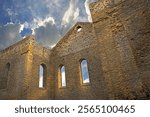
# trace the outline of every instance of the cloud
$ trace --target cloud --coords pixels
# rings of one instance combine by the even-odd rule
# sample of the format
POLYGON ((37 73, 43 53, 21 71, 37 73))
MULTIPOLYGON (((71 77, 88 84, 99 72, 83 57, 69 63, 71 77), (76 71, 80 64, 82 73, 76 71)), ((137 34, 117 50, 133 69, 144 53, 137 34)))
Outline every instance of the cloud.
POLYGON ((89 4, 97 0, 86 0, 84 4, 85 5, 85 9, 88 17, 88 21, 91 22, 92 22, 91 13, 90 14, 89 4))
POLYGON ((21 24, 20 26, 19 33, 21 33, 22 32, 24 28, 24 24, 21 24))
POLYGON ((40 65, 39 76, 40 76, 39 81, 39 87, 42 88, 43 86, 43 79, 44 81, 43 77, 44 73, 44 69, 42 65, 40 65))
POLYGON ((63 36, 67 33, 65 32, 68 32, 71 27, 78 21, 80 21, 78 19, 80 16, 79 17, 80 13, 79 4, 78 6, 79 2, 78 0, 70 0, 70 2, 68 8, 64 13, 63 17, 62 18, 60 30, 61 36, 63 36))
POLYGON ((89 83, 90 82, 89 79, 85 79, 84 81, 83 79, 83 83, 89 83))
POLYGON ((0 26, 0 36, 1 34, 0 39, 0 48, 1 50, 15 43, 20 40, 21 40, 21 37, 19 33, 21 26, 20 24, 13 24, 12 23, 2 26, 0 26))
POLYGON ((76 19, 79 15, 79 9, 78 7, 74 13, 74 15, 73 20, 77 20, 76 19))
POLYGON ((63 67, 65 66, 61 67, 61 84, 62 86, 66 86, 66 78, 65 71, 65 67, 63 67))
POLYGON ((0 27, 1 31, 6 29, 4 28, 8 28, 8 30, 4 32, 0 38, 4 37, 1 42, 0 48, 3 48, 16 41, 22 38, 31 34, 35 35, 36 38, 39 43, 47 47, 51 47, 57 43, 62 36, 78 21, 91 21, 90 14, 88 7, 88 4, 93 1, 96 1, 94 0, 68 0, 70 1, 62 0, 38 0, 38 3, 37 0, 19 0, 11 1, 13 0, 3 1, 2 3, 2 7, 0 7, 0 25, 7 24, 9 24, 8 26, 4 26, 0 27), (6 39, 7 38, 10 32, 13 35, 6 39), (15 34, 17 38, 15 40, 14 35, 15 34), (9 30, 10 27, 12 31, 9 30), (11 21, 12 25, 10 25, 11 21), (13 40, 12 42, 9 40, 13 40), (6 40, 4 41, 5 38, 6 40), (9 42, 4 42, 7 41, 9 42))
POLYGON ((81 63, 82 74, 83 82, 84 83, 89 83, 89 75, 88 68, 88 64, 86 60, 83 60, 81 63))
POLYGON ((49 17, 44 18, 46 19, 34 19, 32 25, 31 23, 31 28, 37 28, 42 26, 46 27, 47 22, 48 23, 55 24, 55 21, 53 17, 49 16, 49 17))
POLYGON ((71 0, 69 6, 68 10, 66 11, 62 19, 62 25, 66 25, 70 23, 70 21, 71 23, 73 19, 74 20, 78 17, 79 13, 79 9, 77 7, 76 9, 76 4, 75 0, 71 0))
POLYGON ((41 44, 43 46, 47 47, 51 47, 51 45, 55 45, 58 41, 60 38, 61 37, 59 32, 55 24, 47 22, 46 24, 45 22, 45 26, 41 26, 35 29, 34 30, 35 36, 37 40, 37 42, 41 44))

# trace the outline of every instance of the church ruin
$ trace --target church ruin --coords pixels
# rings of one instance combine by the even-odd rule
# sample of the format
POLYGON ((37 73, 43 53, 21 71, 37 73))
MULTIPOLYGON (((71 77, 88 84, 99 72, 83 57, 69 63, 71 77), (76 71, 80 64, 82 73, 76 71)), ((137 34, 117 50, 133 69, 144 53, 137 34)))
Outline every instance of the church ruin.
POLYGON ((54 100, 63 99, 61 100, 70 99, 135 99, 150 99, 150 0, 97 0, 99 1, 89 4, 93 22, 92 23, 86 22, 79 22, 69 30, 69 32, 58 42, 54 48, 50 49, 44 48, 37 44, 33 36, 30 36, 15 44, 1 51, 0 52, 0 99, 50 99, 54 100), (39 80, 43 80, 39 86, 39 80))

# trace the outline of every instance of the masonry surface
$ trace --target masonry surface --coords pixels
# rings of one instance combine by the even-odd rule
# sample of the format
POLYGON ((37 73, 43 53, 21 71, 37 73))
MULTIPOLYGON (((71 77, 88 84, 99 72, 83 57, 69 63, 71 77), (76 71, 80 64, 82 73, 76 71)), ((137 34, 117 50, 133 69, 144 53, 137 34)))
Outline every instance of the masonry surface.
POLYGON ((30 36, 0 52, 0 99, 50 99, 55 100, 62 99, 150 99, 150 0, 99 0, 89 5, 93 21, 92 23, 84 22, 78 22, 57 44, 54 48, 50 49, 44 48, 37 44, 33 36, 30 36), (88 67, 90 83, 84 84, 82 80, 81 73, 80 62, 82 59, 86 59, 88 63, 88 67), (66 87, 60 87, 60 68, 63 64, 65 66, 66 80, 66 87), (44 65, 44 74, 43 87, 39 88, 39 73, 40 65, 44 65))

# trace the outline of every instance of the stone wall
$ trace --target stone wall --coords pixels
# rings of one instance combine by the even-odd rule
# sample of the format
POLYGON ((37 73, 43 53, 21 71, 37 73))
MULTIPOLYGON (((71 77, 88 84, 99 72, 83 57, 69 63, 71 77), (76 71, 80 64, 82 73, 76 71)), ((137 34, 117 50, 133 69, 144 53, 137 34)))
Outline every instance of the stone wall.
POLYGON ((93 25, 90 23, 77 23, 66 35, 56 46, 52 51, 50 58, 52 58, 54 70, 55 85, 55 99, 107 99, 107 90, 105 90, 105 84, 102 70, 101 69, 101 62, 99 54, 98 56, 98 51, 97 40, 93 29, 93 25), (90 84, 83 84, 82 82, 80 64, 80 60, 81 60, 85 58, 88 62, 88 68, 89 72, 90 84), (65 65, 66 77, 66 87, 60 87, 60 81, 59 72, 61 65, 65 65), (77 27, 82 27, 81 31, 77 32, 77 27))
POLYGON ((50 70, 49 61, 50 50, 46 48, 39 46, 41 45, 36 44, 34 46, 33 44, 32 51, 33 49, 32 54, 32 58, 30 62, 32 62, 29 64, 33 65, 30 67, 32 67, 31 69, 31 73, 30 80, 31 78, 30 87, 31 88, 30 91, 31 91, 29 96, 28 99, 51 99, 52 97, 52 93, 49 92, 52 92, 52 88, 50 88, 51 85, 50 84, 52 80, 51 80, 52 78, 50 74, 51 74, 50 70), (40 72, 39 74, 40 69, 40 65, 44 65, 45 69, 43 70, 45 70, 45 74, 46 76, 44 80, 44 87, 42 88, 39 87, 39 82, 40 72))
POLYGON ((7 79, 5 88, 1 88, 0 91, 0 98, 3 99, 25 99, 27 95, 28 91, 28 81, 27 77, 29 77, 28 74, 27 67, 28 69, 27 63, 28 65, 28 59, 30 51, 30 47, 34 41, 32 37, 32 36, 29 37, 11 46, 0 52, 0 76, 1 82, 0 84, 1 86, 4 85, 2 81, 2 80, 7 79), (9 64, 10 65, 9 69, 9 73, 6 66, 9 64), (6 72, 7 69, 7 74, 6 72))
POLYGON ((78 22, 74 27, 70 29, 68 33, 58 42, 54 49, 52 49, 53 53, 54 53, 60 56, 60 57, 63 56, 73 53, 75 53, 84 49, 95 46, 97 41, 95 37, 94 30, 92 24, 93 23, 83 22, 78 22))
POLYGON ((150 49, 150 1, 148 0, 99 0, 91 4, 90 7, 93 23, 83 22, 79 22, 69 30, 69 31, 57 44, 53 49, 44 48, 37 44, 33 36, 30 36, 23 40, 9 47, 4 50, 0 51, 0 99, 150 99, 150 49), (86 84, 83 83, 81 75, 81 68, 80 64, 83 59, 87 59, 90 83, 86 84), (66 87, 61 87, 60 83, 60 69, 63 64, 65 66, 66 80, 66 87), (44 69, 44 87, 40 88, 39 85, 39 75, 40 65, 42 65, 44 69))
POLYGON ((49 82, 50 76, 48 71, 49 69, 49 58, 50 50, 46 48, 42 47, 35 42, 35 38, 32 36, 30 36, 25 39, 11 46, 0 52, 0 78, 0 89, 0 99, 49 99, 50 97, 49 92, 51 91, 49 87, 49 82), (39 69, 41 64, 44 64, 46 67, 46 71, 47 73, 45 81, 47 85, 45 87, 41 88, 39 88, 39 69), (10 64, 9 73, 8 72, 7 68, 7 64, 10 64))
MULTIPOLYGON (((150 13, 149 6, 150 5, 148 0, 141 1, 135 0, 120 0, 116 3, 112 0, 106 0, 102 1, 98 1, 90 5, 94 28, 99 42, 100 48, 100 53, 102 64, 103 70, 105 73, 105 78, 107 83, 107 87, 110 95, 109 97, 112 99, 120 99, 127 98, 131 99, 140 98, 146 98, 147 91, 143 91, 143 75, 147 82, 145 87, 149 86, 149 77, 150 79, 149 68, 149 54, 150 50, 149 41, 149 30, 150 32, 149 23, 149 18, 150 13), (107 4, 109 5, 104 5, 104 1, 108 1, 107 4), (142 70, 143 68, 144 72, 142 70)), ((148 87, 145 89, 149 91, 148 87)))

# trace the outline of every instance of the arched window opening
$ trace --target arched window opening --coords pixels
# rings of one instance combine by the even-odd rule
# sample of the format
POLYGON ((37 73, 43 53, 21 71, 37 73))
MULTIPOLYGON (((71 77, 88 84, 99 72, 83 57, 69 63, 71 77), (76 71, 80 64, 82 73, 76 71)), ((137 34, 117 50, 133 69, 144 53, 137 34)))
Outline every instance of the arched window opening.
POLYGON ((87 84, 85 83, 90 83, 89 75, 88 68, 88 64, 86 59, 83 59, 80 64, 81 68, 82 82, 82 83, 87 84))
POLYGON ((1 81, 0 89, 6 89, 7 88, 8 78, 9 80, 10 68, 10 63, 7 63, 5 66, 5 70, 3 74, 5 75, 1 76, 0 83, 1 81))
POLYGON ((10 63, 7 63, 6 66, 6 76, 8 80, 10 69, 10 63))
POLYGON ((39 74, 39 88, 44 88, 46 84, 46 65, 42 64, 40 65, 39 74))
POLYGON ((61 79, 61 87, 66 87, 66 79, 65 70, 65 66, 63 66, 65 65, 61 66, 60 71, 61 75, 60 73, 61 79))
POLYGON ((9 78, 10 70, 10 63, 7 63, 6 66, 6 71, 5 76, 6 76, 4 80, 4 89, 7 88, 7 83, 9 78))

